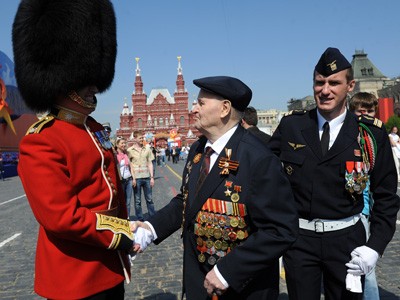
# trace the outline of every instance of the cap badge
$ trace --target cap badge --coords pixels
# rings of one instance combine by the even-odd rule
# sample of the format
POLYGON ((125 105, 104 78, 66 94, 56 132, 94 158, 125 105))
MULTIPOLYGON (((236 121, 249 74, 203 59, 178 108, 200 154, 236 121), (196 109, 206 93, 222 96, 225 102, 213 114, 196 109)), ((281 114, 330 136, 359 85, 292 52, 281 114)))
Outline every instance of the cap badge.
POLYGON ((336 70, 337 69, 336 60, 334 60, 334 61, 326 65, 329 66, 332 72, 336 70))

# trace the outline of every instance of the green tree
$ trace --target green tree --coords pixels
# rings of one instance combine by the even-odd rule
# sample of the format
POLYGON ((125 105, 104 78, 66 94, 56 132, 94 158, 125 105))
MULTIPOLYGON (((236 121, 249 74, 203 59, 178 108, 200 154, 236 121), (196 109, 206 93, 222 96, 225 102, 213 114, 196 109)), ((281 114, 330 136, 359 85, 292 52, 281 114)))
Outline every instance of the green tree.
POLYGON ((391 129, 391 128, 395 126, 400 130, 400 117, 394 115, 390 117, 385 124, 386 129, 389 134, 391 129))

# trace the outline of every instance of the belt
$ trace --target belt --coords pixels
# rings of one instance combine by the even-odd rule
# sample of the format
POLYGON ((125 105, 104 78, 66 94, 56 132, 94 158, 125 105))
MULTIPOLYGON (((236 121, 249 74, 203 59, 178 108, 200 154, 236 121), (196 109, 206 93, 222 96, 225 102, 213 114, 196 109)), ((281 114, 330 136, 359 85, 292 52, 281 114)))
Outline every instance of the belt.
POLYGON ((310 221, 305 219, 300 218, 299 221, 299 227, 302 229, 308 230, 316 232, 327 232, 340 230, 354 225, 358 222, 361 217, 361 213, 353 216, 337 220, 319 219, 314 219, 310 221))

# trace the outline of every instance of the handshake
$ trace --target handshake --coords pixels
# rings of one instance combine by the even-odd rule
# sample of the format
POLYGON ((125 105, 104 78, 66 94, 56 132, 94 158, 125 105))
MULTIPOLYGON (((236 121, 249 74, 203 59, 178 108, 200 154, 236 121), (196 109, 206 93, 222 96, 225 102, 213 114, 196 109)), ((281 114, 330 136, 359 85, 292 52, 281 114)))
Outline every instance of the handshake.
POLYGON ((154 230, 149 222, 134 221, 130 221, 130 229, 134 234, 135 232, 134 239, 134 246, 130 254, 131 258, 132 261, 137 253, 143 252, 148 246, 150 244, 157 238, 156 234, 154 230))

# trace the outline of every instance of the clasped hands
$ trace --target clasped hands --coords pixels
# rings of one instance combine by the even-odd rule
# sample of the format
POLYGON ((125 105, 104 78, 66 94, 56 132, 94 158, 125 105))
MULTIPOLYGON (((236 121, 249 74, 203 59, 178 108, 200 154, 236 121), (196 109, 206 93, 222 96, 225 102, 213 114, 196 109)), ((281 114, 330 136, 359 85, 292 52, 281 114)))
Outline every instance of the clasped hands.
POLYGON ((354 249, 351 253, 351 259, 346 265, 348 268, 347 273, 357 276, 365 275, 372 271, 376 264, 379 257, 379 255, 376 251, 369 247, 365 246, 361 246, 354 249))
MULTIPOLYGON (((152 230, 149 223, 139 221, 130 222, 130 230, 135 233, 134 244, 135 244, 134 249, 134 253, 139 253, 144 251, 148 246, 148 245, 152 243, 155 238, 152 230)), ((224 285, 218 278, 214 269, 212 269, 206 276, 204 282, 204 286, 210 296, 213 295, 222 295, 228 289, 224 285)))
POLYGON ((134 234, 135 232, 134 239, 134 246, 133 251, 134 253, 143 252, 154 239, 154 236, 150 227, 147 223, 139 221, 131 221, 130 224, 130 229, 134 234))

